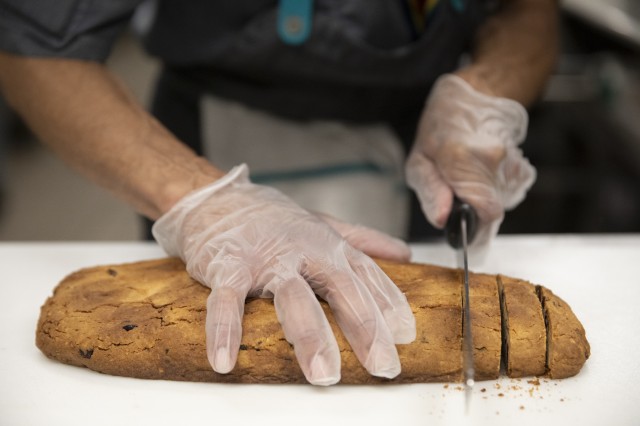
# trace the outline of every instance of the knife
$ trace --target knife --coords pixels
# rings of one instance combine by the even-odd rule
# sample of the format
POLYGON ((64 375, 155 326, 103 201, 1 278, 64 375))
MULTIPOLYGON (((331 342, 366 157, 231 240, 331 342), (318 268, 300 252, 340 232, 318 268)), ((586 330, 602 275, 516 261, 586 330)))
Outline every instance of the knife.
POLYGON ((452 209, 445 228, 446 239, 450 246, 457 250, 459 256, 458 263, 464 272, 463 301, 463 371, 465 394, 465 414, 469 413, 470 402, 474 383, 475 372, 473 354, 473 340, 472 338, 469 289, 468 252, 468 245, 472 243, 476 234, 478 221, 477 214, 471 205, 455 197, 453 202, 452 209))

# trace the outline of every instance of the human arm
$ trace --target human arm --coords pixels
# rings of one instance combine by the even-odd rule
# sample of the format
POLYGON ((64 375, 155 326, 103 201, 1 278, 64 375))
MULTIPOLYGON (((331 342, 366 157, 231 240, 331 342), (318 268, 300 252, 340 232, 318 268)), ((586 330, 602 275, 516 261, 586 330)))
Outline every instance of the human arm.
POLYGON ((133 206, 162 225, 153 228, 158 240, 169 253, 183 258, 191 275, 212 289, 206 331, 209 358, 215 370, 222 373, 231 370, 237 355, 244 297, 273 295, 286 336, 295 345, 298 361, 310 382, 317 384, 333 384, 340 378, 340 354, 313 291, 329 300, 362 363, 372 374, 393 377, 399 373, 400 368, 394 343, 409 342, 415 335, 414 320, 404 296, 367 256, 352 247, 358 247, 378 256, 407 260, 410 254, 405 244, 379 233, 309 213, 273 190, 250 183, 245 171, 241 183, 221 195, 210 191, 224 173, 186 148, 138 105, 119 82, 101 64, 76 60, 26 58, 0 53, 0 87, 12 106, 21 114, 42 140, 71 165, 133 206), (174 221, 177 212, 188 212, 188 221, 174 221), (210 194, 194 205, 192 194, 210 194), (230 252, 234 256, 221 259, 217 254, 230 252), (235 241, 252 241, 238 249, 235 241), (311 335, 321 336, 310 340, 311 335))
POLYGON ((557 6, 555 0, 505 0, 499 10, 479 30, 470 64, 451 75, 445 75, 436 83, 428 99, 420 121, 416 139, 407 163, 407 181, 416 192, 424 212, 431 223, 440 228, 445 224, 455 195, 474 206, 478 214, 480 222, 476 245, 485 247, 496 233, 506 210, 515 207, 523 198, 535 179, 535 171, 517 147, 525 139, 528 117, 523 105, 529 105, 538 96, 555 61, 557 46, 557 6))
POLYGON ((53 150, 63 160, 81 173, 129 204, 140 213, 155 220, 187 193, 217 179, 225 173, 186 147, 143 109, 118 80, 105 66, 97 62, 68 59, 26 57, 0 52, 0 87, 9 104, 22 116, 41 141, 53 150))
POLYGON ((539 96, 556 62, 558 51, 558 0, 502 0, 497 11, 478 29, 473 45, 471 63, 455 72, 477 90, 487 95, 512 99, 528 108, 539 96))

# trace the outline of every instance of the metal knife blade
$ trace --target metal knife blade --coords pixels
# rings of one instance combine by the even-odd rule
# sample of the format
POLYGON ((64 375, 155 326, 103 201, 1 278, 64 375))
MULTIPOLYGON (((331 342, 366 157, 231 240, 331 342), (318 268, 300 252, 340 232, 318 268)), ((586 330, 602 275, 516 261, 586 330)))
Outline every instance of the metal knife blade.
POLYGON ((465 411, 468 415, 474 382, 475 372, 473 354, 473 342, 471 326, 470 302, 469 291, 468 250, 468 245, 472 242, 477 230, 477 215, 474 209, 467 203, 455 198, 446 228, 446 234, 449 244, 457 250, 460 256, 458 264, 463 270, 464 277, 463 288, 463 370, 465 393, 465 411))

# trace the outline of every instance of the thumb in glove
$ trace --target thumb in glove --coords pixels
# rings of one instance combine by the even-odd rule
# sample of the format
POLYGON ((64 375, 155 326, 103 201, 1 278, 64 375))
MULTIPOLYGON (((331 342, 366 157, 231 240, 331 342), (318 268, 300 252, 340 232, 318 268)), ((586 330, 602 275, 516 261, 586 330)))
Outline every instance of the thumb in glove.
POLYGON ((483 249, 497 233, 504 216, 504 211, 513 208, 523 200, 527 191, 535 180, 535 170, 524 156, 518 146, 525 139, 528 117, 526 111, 519 103, 509 99, 493 97, 478 92, 458 76, 449 74, 440 78, 435 84, 422 115, 414 145, 407 161, 406 176, 408 184, 416 193, 426 218, 437 228, 443 228, 450 213, 454 194, 474 207, 478 214, 478 233, 472 246, 483 249))

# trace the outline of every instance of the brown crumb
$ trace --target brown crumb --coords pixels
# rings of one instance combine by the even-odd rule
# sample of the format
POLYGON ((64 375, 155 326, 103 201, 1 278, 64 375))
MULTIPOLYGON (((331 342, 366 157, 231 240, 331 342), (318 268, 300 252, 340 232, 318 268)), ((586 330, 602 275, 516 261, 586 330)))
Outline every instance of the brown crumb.
POLYGON ((522 404, 519 408, 520 410, 524 410, 525 408, 522 404))
POLYGON ((444 387, 446 389, 448 389, 449 385, 450 384, 444 384, 443 388, 444 387))
POLYGON ((499 397, 503 397, 505 395, 503 393, 499 393, 498 395, 499 397))
POLYGON ((486 388, 482 388, 481 391, 482 392, 486 392, 486 388))
POLYGON ((528 380, 527 383, 528 383, 535 386, 540 386, 540 382, 538 378, 537 378, 533 380, 528 380))
POLYGON ((560 398, 560 402, 564 402, 564 398, 560 398))
POLYGON ((495 383, 494 386, 496 389, 500 389, 501 387, 499 383, 495 383))

